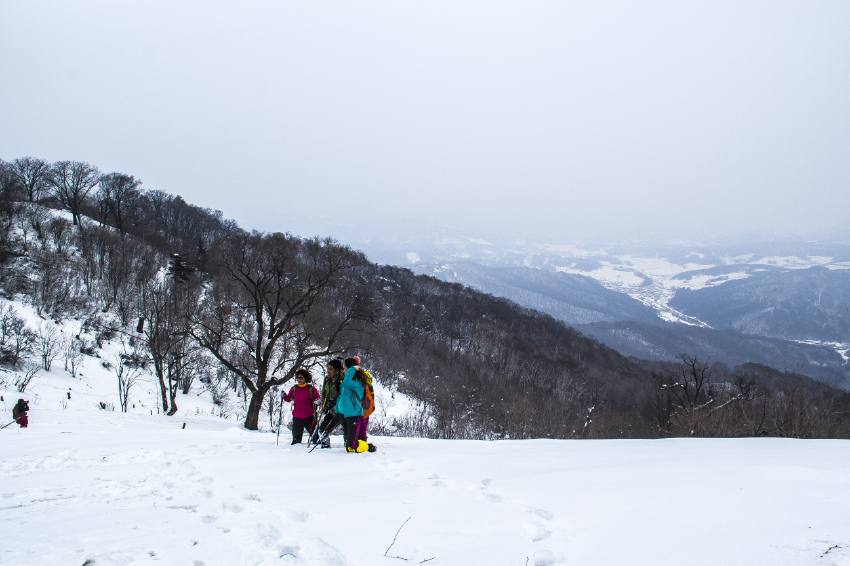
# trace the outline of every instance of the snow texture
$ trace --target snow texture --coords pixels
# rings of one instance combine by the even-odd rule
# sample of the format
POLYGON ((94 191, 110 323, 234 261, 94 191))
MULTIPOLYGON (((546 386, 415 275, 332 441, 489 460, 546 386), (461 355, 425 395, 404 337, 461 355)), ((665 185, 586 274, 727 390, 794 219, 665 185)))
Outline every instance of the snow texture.
POLYGON ((102 412, 72 414, 42 405, 33 409, 31 428, 2 430, 3 455, 0 464, 0 562, 7 564, 131 564, 358 565, 410 563, 462 564, 740 564, 757 565, 850 564, 850 461, 847 441, 743 440, 578 441, 539 440, 491 442, 377 438, 378 453, 347 454, 340 447, 308 453, 305 446, 275 446, 273 434, 249 432, 211 418, 186 419, 102 412))
MULTIPOLYGON (((279 447, 271 430, 247 431, 238 422, 216 416, 208 394, 199 390, 178 396, 179 412, 170 418, 155 411, 157 392, 149 375, 136 386, 128 414, 98 408, 101 401, 118 405, 115 375, 100 364, 117 345, 102 350, 102 359, 87 357, 77 379, 64 372, 59 361, 51 372, 38 375, 24 394, 0 387, 2 424, 11 421, 11 409, 20 396, 30 401, 30 428, 8 427, 0 431, 0 564, 103 566, 155 563, 200 566, 359 566, 410 564, 449 565, 707 565, 850 565, 850 442, 842 440, 740 439, 593 441, 537 440, 485 442, 372 437, 377 453, 345 453, 339 436, 332 437, 332 449, 309 452, 306 445, 289 446, 288 431, 282 431, 279 447)), ((402 414, 415 406, 396 393, 386 412, 402 414)), ((379 403, 394 392, 382 388, 379 403)))

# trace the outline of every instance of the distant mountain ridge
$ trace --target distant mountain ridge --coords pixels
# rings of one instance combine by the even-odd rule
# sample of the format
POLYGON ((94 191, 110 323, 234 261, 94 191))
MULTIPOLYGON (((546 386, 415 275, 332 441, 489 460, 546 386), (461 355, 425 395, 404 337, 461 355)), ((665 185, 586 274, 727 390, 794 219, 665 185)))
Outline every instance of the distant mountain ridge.
POLYGON ((843 242, 812 242, 795 239, 753 242, 651 244, 631 242, 596 245, 535 242, 469 234, 416 222, 401 223, 381 233, 340 234, 346 242, 363 249, 373 261, 407 267, 417 273, 431 275, 445 281, 458 282, 545 313, 576 327, 623 354, 652 359, 671 359, 683 352, 703 353, 713 359, 732 364, 750 361, 778 368, 809 367, 850 383, 850 244, 843 242))
POLYGON ((720 330, 669 323, 654 325, 631 321, 621 321, 579 325, 574 328, 627 356, 645 359, 673 359, 681 353, 698 352, 707 359, 734 367, 747 363, 756 363, 784 371, 793 371, 814 377, 823 381, 839 383, 847 379, 846 360, 832 348, 748 334, 733 330, 720 330))
POLYGON ((694 316, 716 328, 736 329, 746 333, 778 338, 827 342, 850 343, 850 270, 831 270, 825 267, 813 267, 803 270, 774 269, 753 273, 747 278, 712 287, 697 289, 680 289, 670 301, 670 306, 694 316))
POLYGON ((582 324, 631 320, 651 323, 658 320, 658 316, 651 308, 628 296, 606 288, 594 279, 586 276, 518 267, 492 267, 464 261, 433 267, 429 274, 444 281, 457 282, 488 293, 509 299, 521 305, 529 306, 570 324, 582 324))

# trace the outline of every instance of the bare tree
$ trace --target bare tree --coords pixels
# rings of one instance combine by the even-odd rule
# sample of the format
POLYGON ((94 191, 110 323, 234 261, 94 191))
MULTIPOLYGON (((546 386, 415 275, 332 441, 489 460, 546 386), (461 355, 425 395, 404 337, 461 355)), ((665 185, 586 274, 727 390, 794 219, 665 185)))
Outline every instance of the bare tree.
POLYGON ((289 235, 280 234, 264 235, 256 233, 248 236, 234 237, 222 241, 217 249, 218 263, 221 275, 206 295, 202 307, 193 319, 192 336, 224 366, 240 379, 251 395, 244 427, 257 431, 264 398, 269 390, 290 380, 297 369, 314 361, 341 352, 340 345, 347 333, 356 329, 356 323, 364 317, 365 297, 358 294, 351 284, 357 266, 366 263, 362 256, 329 240, 316 239, 304 241, 289 235))
POLYGON ((17 200, 21 191, 21 187, 12 171, 12 164, 4 161, 0 158, 0 196, 0 200, 5 202, 17 200))
POLYGON ((100 177, 100 185, 97 196, 102 216, 111 215, 119 232, 123 236, 125 232, 125 219, 128 207, 138 196, 138 188, 141 184, 141 180, 137 180, 133 176, 117 173, 111 173, 100 177))
MULTIPOLYGON (((18 203, 20 191, 20 187, 11 171, 11 164, 0 160, 0 268, 7 262, 9 258, 22 255, 15 244, 16 238, 12 228, 18 215, 20 207, 18 203)), ((4 276, 0 271, 0 279, 4 276)))
POLYGON ((114 356, 114 370, 118 381, 119 395, 119 401, 122 412, 127 412, 130 392, 132 388, 138 380, 140 373, 140 369, 134 365, 128 365, 126 360, 131 357, 126 350, 126 346, 122 341, 122 353, 114 356))
POLYGON ((34 333, 27 327, 23 318, 19 316, 10 304, 0 308, 0 362, 14 366, 18 365, 22 358, 28 356, 35 338, 34 333))
POLYGON ((39 325, 36 334, 36 346, 42 362, 42 368, 46 371, 50 371, 51 365, 60 352, 62 345, 59 334, 55 326, 47 322, 45 322, 39 325))
POLYGON ((29 362, 30 361, 23 363, 22 373, 19 373, 14 384, 18 390, 18 392, 23 393, 31 382, 42 368, 37 363, 29 362))
MULTIPOLYGON (((170 270, 170 276, 162 280, 151 279, 145 286, 143 291, 141 331, 144 337, 143 341, 150 355, 160 387, 163 412, 172 415, 177 411, 176 394, 189 378, 190 383, 198 362, 196 354, 197 345, 189 340, 189 320, 197 305, 200 288, 196 279, 190 277, 192 270, 181 261, 178 271, 170 270)), ((172 267, 176 265, 172 259, 172 267)))
POLYGON ((67 245, 70 229, 70 224, 66 218, 60 217, 55 217, 47 223, 47 232, 52 236, 54 245, 58 254, 63 253, 67 245))
POLYGON ((76 377, 77 371, 84 357, 81 348, 81 341, 76 337, 70 336, 63 345, 62 352, 64 356, 64 369, 70 373, 72 377, 76 377))
POLYGON ((47 245, 47 240, 45 237, 45 226, 49 220, 50 215, 46 209, 39 205, 34 205, 30 204, 22 207, 22 217, 28 222, 30 227, 34 230, 39 240, 42 244, 43 250, 47 245))
POLYGON ((168 281, 151 281, 145 290, 142 311, 143 315, 139 325, 144 336, 143 340, 151 357, 154 369, 160 388, 162 407, 163 412, 167 413, 169 409, 169 388, 166 382, 166 374, 171 351, 176 349, 176 343, 174 329, 174 314, 172 294, 172 288, 168 281))
POLYGON ((17 158, 9 164, 9 171, 29 202, 39 202, 49 189, 50 165, 44 160, 31 157, 17 158))
POLYGON ((659 395, 656 402, 656 419, 664 433, 679 432, 689 436, 704 436, 701 426, 716 401, 715 396, 716 389, 711 380, 710 364, 701 360, 696 356, 680 354, 681 364, 677 369, 653 375, 653 379, 658 387, 659 395))
POLYGON ((100 176, 97 168, 84 162, 68 161, 60 161, 53 165, 49 179, 50 183, 54 188, 56 196, 62 206, 71 212, 74 225, 78 226, 81 206, 93 188, 98 184, 100 176))

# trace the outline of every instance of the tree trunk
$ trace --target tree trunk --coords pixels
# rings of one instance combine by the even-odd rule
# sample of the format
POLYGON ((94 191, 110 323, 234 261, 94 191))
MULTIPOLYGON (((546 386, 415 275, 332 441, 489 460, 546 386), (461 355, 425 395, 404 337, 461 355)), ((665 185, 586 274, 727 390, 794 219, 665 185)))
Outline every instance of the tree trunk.
POLYGON ((244 426, 247 430, 258 430, 259 417, 265 395, 269 388, 267 387, 261 387, 252 393, 244 426))
POLYGON ((160 389, 162 400, 162 408, 164 414, 168 411, 168 404, 167 387, 164 380, 164 377, 161 370, 158 370, 157 373, 160 385, 160 389))
POLYGON ((173 376, 171 371, 171 367, 169 367, 169 394, 171 407, 167 414, 169 416, 173 416, 177 412, 178 408, 176 404, 177 382, 177 378, 173 376))
POLYGON ((163 363, 156 357, 152 356, 154 359, 155 372, 159 382, 162 401, 162 410, 164 414, 168 411, 168 398, 167 387, 165 383, 163 363))

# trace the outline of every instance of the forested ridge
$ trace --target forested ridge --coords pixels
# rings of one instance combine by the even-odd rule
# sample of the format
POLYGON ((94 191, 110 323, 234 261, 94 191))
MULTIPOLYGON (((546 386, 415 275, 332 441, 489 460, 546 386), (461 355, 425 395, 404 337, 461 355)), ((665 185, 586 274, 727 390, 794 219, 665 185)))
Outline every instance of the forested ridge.
MULTIPOLYGON (((88 163, 24 158, 0 163, 0 290, 5 297, 28 301, 44 319, 78 319, 82 331, 66 348, 94 356, 101 340, 127 340, 126 364, 148 366, 160 383, 162 412, 175 413, 181 392, 201 383, 216 399, 233 390, 246 402, 245 427, 256 430, 263 415, 274 412, 274 390, 290 382, 298 366, 320 369, 330 356, 360 354, 375 377, 419 401, 419 409, 381 432, 447 438, 603 438, 679 436, 754 436, 849 437, 848 395, 800 375, 753 364, 730 369, 701 359, 698 352, 683 354, 680 364, 650 362, 625 357, 553 319, 505 300, 401 268, 371 264, 362 253, 329 239, 303 239, 284 233, 247 232, 219 212, 187 204, 181 197, 143 188, 141 181, 127 174, 103 174, 88 163)), ((10 308, 3 307, 0 343, 3 364, 21 371, 27 359, 38 359, 49 339, 24 326, 10 308)))

